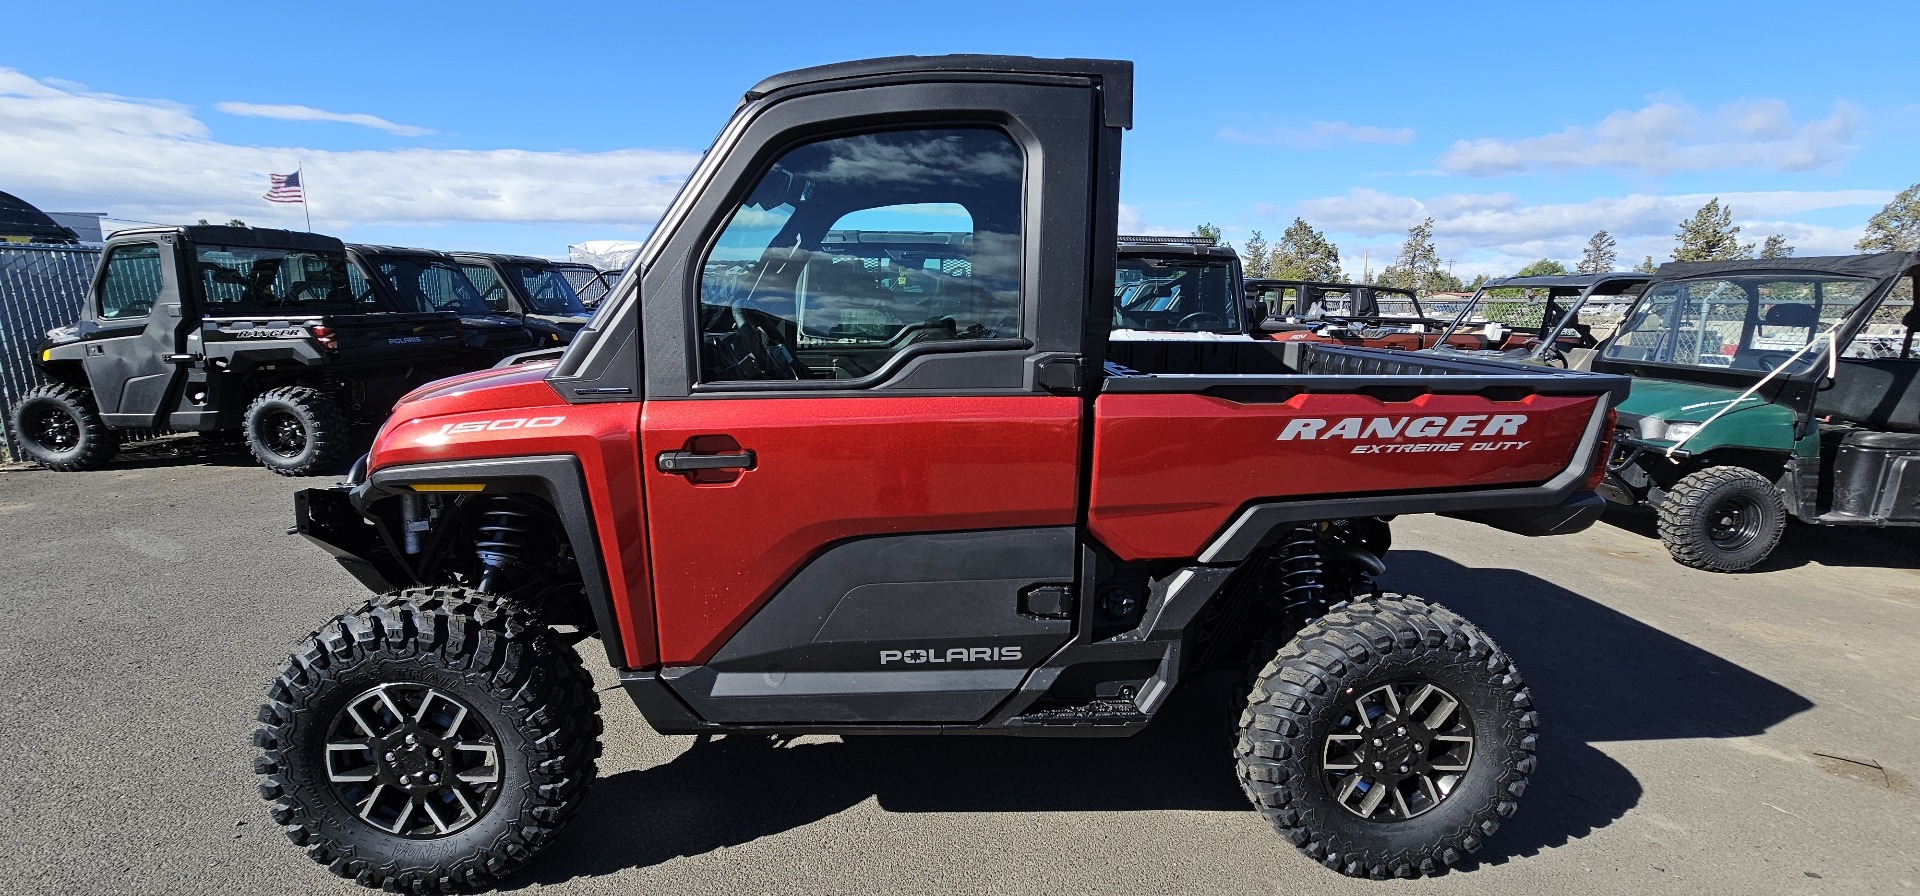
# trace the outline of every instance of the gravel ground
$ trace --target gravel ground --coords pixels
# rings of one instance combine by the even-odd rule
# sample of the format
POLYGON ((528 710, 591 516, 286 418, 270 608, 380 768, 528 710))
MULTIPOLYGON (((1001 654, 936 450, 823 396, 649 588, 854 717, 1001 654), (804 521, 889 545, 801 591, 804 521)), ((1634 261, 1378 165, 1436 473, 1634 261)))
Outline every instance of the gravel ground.
MULTIPOLYGON (((1920 558, 1911 533, 1796 528, 1763 571, 1735 577, 1696 573, 1669 562, 1644 518, 1628 516, 1563 539, 1529 540, 1458 522, 1420 517, 1399 522, 1387 585, 1443 601, 1483 625, 1526 670, 1544 718, 1542 764, 1518 816, 1483 848, 1477 868, 1422 882, 1351 882, 1306 862, 1247 809, 1204 693, 1189 694, 1138 738, 1088 741, 985 738, 722 739, 704 744, 653 734, 618 690, 605 693, 606 753, 589 803, 559 844, 503 888, 560 893, 1623 893, 1905 893, 1920 883, 1920 558)), ((291 490, 308 484, 267 474, 242 455, 140 458, 96 473, 0 472, 0 600, 13 624, 0 652, 0 891, 38 893, 363 893, 308 861, 269 822, 249 771, 252 717, 272 668, 314 625, 362 600, 357 585, 318 550, 288 535, 291 490)))

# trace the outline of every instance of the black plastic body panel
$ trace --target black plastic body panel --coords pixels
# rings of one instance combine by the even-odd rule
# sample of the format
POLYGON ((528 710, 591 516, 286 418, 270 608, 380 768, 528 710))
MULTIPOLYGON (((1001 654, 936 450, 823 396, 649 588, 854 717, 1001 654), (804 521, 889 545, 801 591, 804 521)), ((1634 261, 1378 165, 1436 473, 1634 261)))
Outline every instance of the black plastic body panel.
POLYGON ((571 456, 536 456, 395 466, 379 470, 344 494, 354 510, 378 537, 371 537, 345 520, 334 490, 306 490, 296 498, 296 531, 320 545, 372 590, 424 583, 398 549, 397 533, 387 531, 383 518, 369 510, 376 502, 406 493, 412 483, 482 483, 486 494, 531 494, 546 499, 563 522, 567 539, 581 568, 584 591, 610 663, 618 669, 626 663, 599 544, 579 462, 571 456))
POLYGON ((1073 583, 1075 531, 1065 527, 877 537, 843 542, 817 555, 759 610, 704 667, 666 668, 661 677, 702 717, 717 723, 788 724, 977 722, 1018 688, 1031 668, 1068 639, 1073 623, 1021 614, 1021 593, 1036 585, 1073 583))

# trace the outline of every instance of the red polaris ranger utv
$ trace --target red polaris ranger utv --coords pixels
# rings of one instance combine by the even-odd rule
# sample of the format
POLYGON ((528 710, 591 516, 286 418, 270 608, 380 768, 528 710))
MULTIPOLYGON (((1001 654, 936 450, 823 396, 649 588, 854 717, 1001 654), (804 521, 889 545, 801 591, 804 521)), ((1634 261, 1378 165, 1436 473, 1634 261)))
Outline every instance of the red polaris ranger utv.
POLYGON ((1534 534, 1578 530, 1595 519, 1618 377, 1313 344, 1110 345, 1121 133, 1132 121, 1129 62, 956 56, 867 60, 780 74, 752 88, 607 303, 560 358, 448 379, 407 395, 341 487, 300 492, 296 526, 381 597, 324 625, 282 665, 259 715, 257 770, 274 818, 313 859, 363 884, 414 893, 486 886, 535 856, 578 809, 599 755, 596 694, 571 644, 595 636, 649 723, 662 732, 1130 735, 1146 727, 1180 683, 1209 667, 1244 669, 1237 752, 1240 783, 1258 811, 1307 855, 1348 875, 1432 875, 1465 858, 1514 810, 1533 770, 1537 718, 1521 676, 1489 637, 1441 606, 1375 590, 1392 514, 1447 512, 1534 534), (835 252, 828 233, 950 233, 941 252, 835 252))

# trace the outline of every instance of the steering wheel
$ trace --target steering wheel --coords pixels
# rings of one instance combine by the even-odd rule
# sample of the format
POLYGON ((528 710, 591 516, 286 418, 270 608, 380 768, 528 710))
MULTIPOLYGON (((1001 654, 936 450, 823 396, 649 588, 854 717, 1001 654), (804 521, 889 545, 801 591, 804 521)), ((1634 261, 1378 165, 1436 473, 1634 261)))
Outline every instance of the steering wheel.
POLYGON ((783 330, 778 319, 757 309, 734 306, 732 312, 736 335, 740 341, 740 347, 754 360, 762 375, 751 379, 774 379, 797 380, 802 378, 797 361, 797 345, 783 330))
POLYGON ((1543 345, 1541 339, 1531 339, 1520 347, 1504 354, 1516 360, 1523 360, 1537 356, 1548 366, 1565 368, 1569 366, 1567 356, 1551 343, 1543 345))
POLYGON ((1178 325, 1182 330, 1219 329, 1224 329, 1230 326, 1222 315, 1211 312, 1194 312, 1179 319, 1178 325))

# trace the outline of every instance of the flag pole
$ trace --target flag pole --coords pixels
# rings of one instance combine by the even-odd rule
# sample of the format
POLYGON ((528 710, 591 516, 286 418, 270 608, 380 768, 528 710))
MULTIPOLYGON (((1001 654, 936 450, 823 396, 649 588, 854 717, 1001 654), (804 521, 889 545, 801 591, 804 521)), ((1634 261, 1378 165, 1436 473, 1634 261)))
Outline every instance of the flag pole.
POLYGON ((306 220, 307 232, 312 233, 311 217, 307 199, 307 193, 308 189, 304 175, 303 167, 296 167, 296 172, 299 177, 301 188, 301 199, 306 220))

